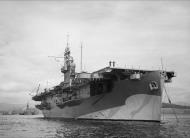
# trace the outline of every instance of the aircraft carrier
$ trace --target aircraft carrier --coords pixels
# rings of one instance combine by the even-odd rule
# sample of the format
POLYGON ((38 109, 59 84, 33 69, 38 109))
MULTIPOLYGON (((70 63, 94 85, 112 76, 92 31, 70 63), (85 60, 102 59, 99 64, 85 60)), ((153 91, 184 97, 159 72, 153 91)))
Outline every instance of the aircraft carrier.
POLYGON ((91 119, 114 120, 132 120, 161 121, 161 111, 162 95, 164 84, 165 83, 171 82, 171 80, 175 75, 174 71, 154 70, 145 70, 135 69, 119 68, 115 66, 115 62, 109 62, 109 66, 105 67, 101 69, 90 73, 84 72, 76 73, 74 60, 71 54, 68 44, 65 49, 64 56, 64 65, 61 69, 61 71, 64 75, 64 81, 50 89, 46 89, 42 92, 38 93, 31 98, 35 101, 40 101, 41 103, 35 106, 41 110, 45 118, 63 118, 86 119, 91 119))

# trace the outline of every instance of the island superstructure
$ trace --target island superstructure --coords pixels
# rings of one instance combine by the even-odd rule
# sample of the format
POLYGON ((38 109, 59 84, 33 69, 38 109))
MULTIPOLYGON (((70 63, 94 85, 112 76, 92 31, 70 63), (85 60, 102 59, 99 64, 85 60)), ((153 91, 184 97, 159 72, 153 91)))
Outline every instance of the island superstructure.
POLYGON ((161 111, 162 95, 164 83, 172 82, 171 80, 175 75, 174 71, 152 70, 147 70, 133 69, 121 68, 115 67, 115 62, 110 62, 108 66, 96 71, 90 73, 86 72, 82 72, 78 73, 75 72, 75 64, 68 44, 65 49, 64 58, 64 65, 61 69, 61 71, 64 75, 64 81, 50 89, 45 89, 43 92, 39 93, 32 97, 33 100, 42 102, 35 106, 41 110, 45 118, 63 118, 86 119, 91 119, 114 120, 138 120, 157 121, 161 121, 161 111))

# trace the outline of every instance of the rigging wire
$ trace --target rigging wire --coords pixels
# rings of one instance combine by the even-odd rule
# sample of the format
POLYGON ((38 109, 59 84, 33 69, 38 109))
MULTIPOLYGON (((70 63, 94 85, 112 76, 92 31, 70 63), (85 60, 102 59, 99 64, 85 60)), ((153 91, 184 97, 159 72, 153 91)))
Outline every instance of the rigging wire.
MULTIPOLYGON (((164 94, 163 100, 164 102, 166 98, 166 94, 162 93, 164 94)), ((164 119, 165 115, 164 112, 164 108, 163 110, 163 121, 164 119)))
MULTIPOLYGON (((166 94, 167 98, 170 105, 172 104, 171 100, 167 92, 166 87, 165 87, 165 83, 163 83, 163 87, 166 94)), ((164 73, 164 75, 165 75, 166 71, 164 71, 163 60, 161 56, 162 75, 164 73)), ((172 108, 173 113, 175 115, 175 118, 176 118, 177 122, 179 122, 179 119, 178 119, 177 115, 173 107, 172 108)), ((164 76, 165 77, 165 76, 164 76)))
MULTIPOLYGON (((169 103, 172 104, 171 100, 167 92, 165 85, 163 85, 164 87, 165 92, 169 103)), ((179 120, 176 113, 174 108, 172 106, 172 110, 174 114, 177 121, 178 123, 179 121, 179 120)))
MULTIPOLYGON (((36 94, 38 94, 40 88, 40 84, 39 84, 36 91, 36 94)), ((31 93, 34 93, 34 90, 37 88, 34 88, 29 94, 31 96, 35 96, 31 93)))

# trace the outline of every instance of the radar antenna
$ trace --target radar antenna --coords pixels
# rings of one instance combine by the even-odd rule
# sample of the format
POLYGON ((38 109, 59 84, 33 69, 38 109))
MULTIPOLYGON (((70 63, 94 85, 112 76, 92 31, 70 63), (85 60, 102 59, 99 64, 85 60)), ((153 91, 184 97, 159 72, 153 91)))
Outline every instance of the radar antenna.
MULTIPOLYGON (((59 62, 61 61, 57 59, 61 58, 65 58, 61 56, 47 56, 50 58, 55 58, 53 59, 57 62, 59 62)), ((67 34, 66 37, 67 37, 66 42, 67 40, 66 44, 66 48, 70 47, 69 46, 69 34, 67 34)))

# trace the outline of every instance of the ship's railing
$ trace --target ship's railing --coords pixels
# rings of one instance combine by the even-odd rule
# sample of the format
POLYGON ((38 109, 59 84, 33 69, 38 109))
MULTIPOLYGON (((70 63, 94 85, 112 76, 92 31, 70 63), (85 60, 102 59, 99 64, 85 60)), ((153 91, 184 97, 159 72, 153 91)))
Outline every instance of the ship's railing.
POLYGON ((55 104, 60 108, 64 108, 66 106, 70 106, 68 107, 73 106, 80 105, 82 103, 82 99, 71 99, 73 100, 68 100, 64 102, 60 102, 55 104))
POLYGON ((40 103, 42 104, 35 105, 35 107, 41 110, 45 110, 43 109, 47 110, 50 110, 51 108, 50 103, 44 102, 40 103))
POLYGON ((46 97, 46 96, 51 95, 52 95, 53 90, 46 90, 43 92, 39 93, 32 97, 32 99, 36 101, 40 101, 46 97))

